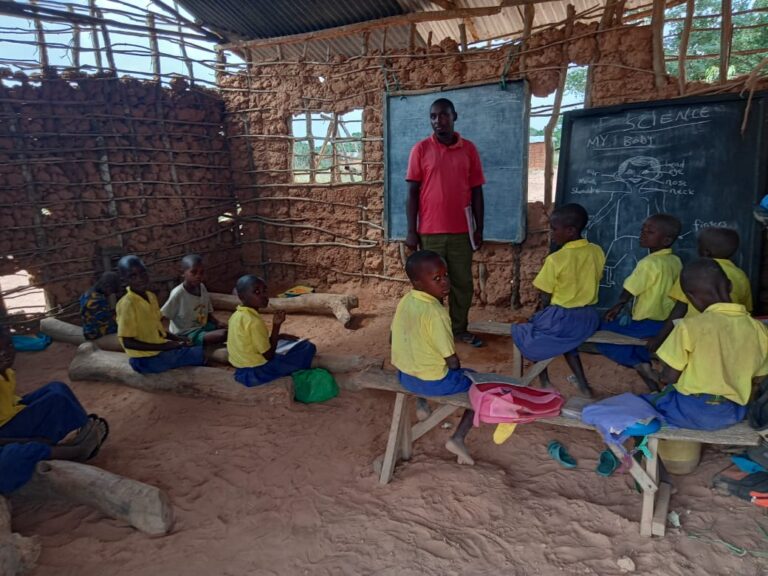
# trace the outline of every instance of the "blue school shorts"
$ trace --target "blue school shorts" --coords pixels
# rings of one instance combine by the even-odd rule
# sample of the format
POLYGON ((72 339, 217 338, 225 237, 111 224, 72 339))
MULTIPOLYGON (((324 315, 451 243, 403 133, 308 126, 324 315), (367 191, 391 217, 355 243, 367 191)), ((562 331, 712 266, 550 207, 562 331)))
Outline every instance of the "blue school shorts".
POLYGON ((263 365, 256 367, 237 368, 235 372, 235 380, 247 387, 253 387, 265 384, 282 377, 289 376, 297 371, 309 369, 316 352, 316 346, 308 341, 302 341, 283 354, 276 354, 273 358, 263 365))
POLYGON ((465 369, 454 369, 448 371, 445 377, 440 380, 429 381, 398 371, 398 378, 401 385, 408 391, 421 396, 444 396, 466 392, 471 387, 471 381, 465 373, 465 369))
POLYGON ((16 443, 0 446, 0 494, 6 495, 20 488, 30 480, 34 473, 38 462, 49 459, 51 455, 51 448, 47 445, 40 443, 33 442, 22 444, 16 443))
POLYGON ((164 351, 154 356, 148 357, 130 358, 129 362, 134 371, 143 374, 161 373, 173 369, 186 366, 201 366, 205 365, 205 358, 202 346, 193 346, 164 351))
POLYGON ((666 424, 670 427, 710 431, 727 428, 745 419, 747 412, 747 408, 723 397, 707 394, 685 395, 676 390, 672 384, 660 392, 642 395, 663 417, 666 424))
POLYGON ((511 329, 512 338, 524 358, 533 361, 539 361, 559 356, 574 351, 597 330, 600 323, 599 314, 594 306, 588 306, 573 308, 566 308, 555 305, 550 305, 538 312, 526 323, 513 325, 511 329))

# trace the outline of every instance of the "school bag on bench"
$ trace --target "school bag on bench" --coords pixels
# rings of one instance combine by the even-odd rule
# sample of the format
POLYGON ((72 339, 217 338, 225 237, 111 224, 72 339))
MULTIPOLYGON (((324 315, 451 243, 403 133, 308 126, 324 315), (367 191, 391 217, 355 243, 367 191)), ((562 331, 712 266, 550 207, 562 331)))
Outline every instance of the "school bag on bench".
POLYGON ((525 386, 517 386, 504 383, 484 382, 486 383, 473 383, 469 390, 469 399, 475 413, 474 418, 474 426, 478 426, 482 423, 493 424, 515 424, 531 422, 543 418, 557 417, 564 403, 562 395, 554 390, 543 390, 525 386))

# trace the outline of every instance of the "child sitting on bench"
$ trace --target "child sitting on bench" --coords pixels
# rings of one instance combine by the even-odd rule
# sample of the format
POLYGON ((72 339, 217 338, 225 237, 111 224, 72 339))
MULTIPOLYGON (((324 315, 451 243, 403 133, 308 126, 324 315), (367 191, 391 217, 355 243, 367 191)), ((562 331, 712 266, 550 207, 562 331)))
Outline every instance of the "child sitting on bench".
MULTIPOLYGON (((599 284, 605 263, 605 255, 600 247, 580 237, 588 221, 588 214, 580 204, 566 204, 555 209, 550 217, 551 239, 560 248, 548 256, 533 283, 540 291, 539 311, 527 323, 512 325, 512 337, 522 356, 533 361, 541 361, 563 354, 575 377, 578 387, 582 394, 591 396, 592 392, 585 376, 577 348, 598 329, 600 321, 599 315, 594 306, 598 299, 599 284)), ((546 368, 541 372, 540 379, 543 386, 551 386, 546 368)))
MULTIPOLYGON (((722 227, 712 227, 701 230, 698 235, 698 256, 706 258, 712 258, 720 265, 731 283, 730 301, 745 306, 746 310, 751 313, 753 307, 750 280, 745 273, 730 260, 738 249, 740 242, 739 234, 736 230, 722 227)), ((689 318, 699 314, 695 307, 690 305, 679 280, 670 288, 669 296, 676 302, 662 329, 656 337, 650 340, 648 346, 651 351, 655 351, 670 333, 676 320, 684 317, 689 318)))
POLYGON ((110 296, 120 291, 120 283, 118 274, 109 271, 102 274, 99 280, 86 292, 80 297, 80 312, 84 339, 89 340, 96 340, 100 338, 117 332, 117 325, 115 317, 115 312, 109 300, 110 296))
POLYGON ((274 313, 271 334, 267 328, 257 309, 268 307, 269 299, 265 282, 255 275, 244 275, 237 281, 236 290, 241 302, 229 320, 227 344, 229 363, 236 368, 234 380, 248 387, 258 386, 282 377, 289 376, 296 371, 310 369, 316 350, 316 346, 307 340, 299 341, 296 337, 280 333, 280 329, 286 318, 285 311, 279 310, 274 313), (289 347, 284 353, 280 351, 279 345, 289 347))
POLYGON ((129 357, 131 367, 137 372, 146 374, 157 373, 184 366, 199 366, 205 364, 203 346, 195 346, 188 339, 166 332, 161 322, 162 316, 156 295, 148 290, 149 278, 146 267, 140 258, 134 255, 129 255, 119 259, 118 269, 124 282, 127 286, 127 291, 117 304, 118 335, 122 346, 129 357))
POLYGON ((62 382, 52 382, 22 397, 16 396, 16 377, 12 366, 15 359, 15 351, 10 334, 6 328, 0 328, 0 493, 8 493, 18 488, 30 478, 38 461, 50 459, 61 459, 85 461, 95 456, 106 439, 109 431, 107 421, 97 416, 87 414, 69 387, 62 382), (68 444, 58 444, 73 432, 73 437, 68 444))
POLYGON ((183 257, 181 263, 183 282, 172 290, 167 300, 161 309, 163 316, 169 319, 170 323, 169 329, 171 333, 189 339, 195 345, 204 345, 222 344, 226 341, 227 335, 226 324, 219 321, 213 315, 213 308, 209 294, 203 281, 205 272, 202 257, 197 254, 189 254, 183 257))
MULTIPOLYGON (((625 279, 618 303, 607 311, 600 329, 642 339, 653 337, 659 333, 676 302, 667 294, 678 279, 683 264, 670 248, 681 232, 681 222, 674 216, 667 214, 655 214, 646 219, 641 228, 639 240, 640 246, 649 250, 650 254, 639 261, 630 276, 625 279), (626 305, 634 297, 630 323, 624 323, 619 316, 626 305)), ((652 370, 650 355, 647 347, 606 344, 597 344, 598 351, 617 363, 635 369, 653 392, 658 390, 658 375, 652 370)))
POLYGON ((656 353, 665 365, 662 374, 662 382, 669 385, 658 394, 646 396, 669 425, 682 428, 713 430, 727 427, 743 420, 747 411, 746 405, 751 397, 753 380, 768 373, 768 329, 760 322, 752 318, 743 304, 730 302, 731 283, 721 265, 713 259, 700 259, 686 265, 681 274, 681 285, 688 301, 701 314, 680 320, 656 353))
MULTIPOLYGON (((434 251, 422 250, 411 254, 406 263, 406 273, 414 288, 399 301, 391 327, 391 362, 398 370, 399 383, 407 390, 420 396, 444 396, 465 392, 470 388, 471 382, 461 369, 460 362, 455 350, 450 318, 442 302, 451 290, 445 261, 434 251)), ((465 437, 472 426, 474 414, 473 410, 465 410, 457 429, 444 446, 456 456, 459 464, 475 464, 465 447, 465 437)))

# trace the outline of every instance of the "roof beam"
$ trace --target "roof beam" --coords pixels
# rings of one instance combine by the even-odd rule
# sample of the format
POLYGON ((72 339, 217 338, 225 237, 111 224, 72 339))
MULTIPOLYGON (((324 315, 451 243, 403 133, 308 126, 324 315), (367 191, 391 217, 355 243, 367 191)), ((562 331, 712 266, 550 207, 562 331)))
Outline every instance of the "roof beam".
MULTIPOLYGON (((293 44, 318 40, 325 40, 367 32, 378 29, 423 22, 480 17, 498 14, 501 10, 502 5, 488 7, 418 12, 389 17, 310 32, 286 36, 233 42, 219 45, 215 48, 222 50, 258 49, 280 45, 293 44)), ((504 0, 519 4, 523 4, 540 2, 542 0, 504 0)))

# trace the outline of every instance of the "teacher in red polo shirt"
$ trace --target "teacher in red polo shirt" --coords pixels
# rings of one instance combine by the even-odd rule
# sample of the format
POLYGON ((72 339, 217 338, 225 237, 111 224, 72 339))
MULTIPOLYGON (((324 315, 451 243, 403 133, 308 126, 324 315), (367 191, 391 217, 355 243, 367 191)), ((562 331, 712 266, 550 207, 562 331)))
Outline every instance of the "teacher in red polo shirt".
POLYGON ((453 129, 458 117, 453 102, 441 97, 430 106, 430 121, 434 133, 414 146, 410 154, 406 179, 408 183, 407 217, 408 229, 406 244, 412 251, 420 248, 435 251, 446 260, 450 280, 449 309, 454 337, 477 347, 484 345, 482 341, 468 332, 468 316, 473 296, 472 256, 473 250, 470 233, 478 250, 483 241, 484 205, 482 186, 485 182, 480 158, 476 146, 453 129), (474 232, 470 231, 468 211, 474 218, 474 232))

